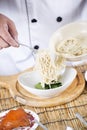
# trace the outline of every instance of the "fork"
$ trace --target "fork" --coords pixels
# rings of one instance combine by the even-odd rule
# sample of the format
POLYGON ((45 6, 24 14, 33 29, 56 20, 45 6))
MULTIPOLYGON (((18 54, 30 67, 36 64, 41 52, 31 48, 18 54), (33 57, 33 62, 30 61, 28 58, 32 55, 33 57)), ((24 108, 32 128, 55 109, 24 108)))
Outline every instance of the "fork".
POLYGON ((37 54, 39 47, 38 45, 33 46, 35 47, 31 47, 29 46, 24 44, 17 41, 16 42, 20 45, 18 46, 23 46, 29 49, 30 51, 27 57, 24 59, 17 61, 17 63, 23 62, 24 61, 30 58, 31 56, 32 54, 33 56, 35 60, 35 56, 33 54, 37 54))
POLYGON ((18 42, 17 42, 19 45, 20 47, 20 45, 26 47, 36 54, 39 48, 39 47, 40 46, 36 45, 33 47, 31 47, 22 43, 18 42))

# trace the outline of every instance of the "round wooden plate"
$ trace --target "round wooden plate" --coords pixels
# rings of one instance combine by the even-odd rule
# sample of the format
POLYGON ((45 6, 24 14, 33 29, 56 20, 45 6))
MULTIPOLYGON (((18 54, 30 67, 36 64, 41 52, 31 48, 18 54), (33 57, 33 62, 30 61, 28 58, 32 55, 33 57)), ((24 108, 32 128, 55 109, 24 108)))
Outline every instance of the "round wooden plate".
POLYGON ((85 81, 82 73, 78 73, 76 77, 72 83, 64 92, 57 96, 50 98, 41 98, 30 93, 24 89, 22 87, 17 81, 17 79, 18 75, 5 77, 0 77, 0 86, 4 87, 8 89, 12 97, 17 101, 23 104, 36 107, 50 107, 59 105, 64 104, 73 100, 79 96, 83 91, 85 86, 85 81))

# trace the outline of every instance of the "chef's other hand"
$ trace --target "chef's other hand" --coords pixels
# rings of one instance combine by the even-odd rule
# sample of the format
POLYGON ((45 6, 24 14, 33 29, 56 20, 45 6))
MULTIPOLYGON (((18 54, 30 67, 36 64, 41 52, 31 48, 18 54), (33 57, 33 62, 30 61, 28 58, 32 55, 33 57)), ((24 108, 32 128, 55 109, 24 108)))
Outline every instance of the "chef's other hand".
POLYGON ((8 46, 18 47, 18 43, 16 42, 18 38, 18 35, 14 22, 7 17, 2 14, 0 14, 0 49, 10 47, 8 46))

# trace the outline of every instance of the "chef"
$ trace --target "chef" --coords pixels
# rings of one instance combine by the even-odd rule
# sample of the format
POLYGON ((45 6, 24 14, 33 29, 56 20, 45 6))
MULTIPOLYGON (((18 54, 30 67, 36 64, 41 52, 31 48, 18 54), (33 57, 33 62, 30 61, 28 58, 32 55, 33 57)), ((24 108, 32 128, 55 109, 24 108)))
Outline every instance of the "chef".
POLYGON ((75 21, 85 21, 87 18, 87 0, 54 0, 56 1, 50 0, 0 0, 0 75, 12 75, 20 72, 25 70, 30 67, 34 66, 35 62, 35 55, 30 49, 26 47, 21 45, 21 43, 35 49, 40 49, 47 48, 49 44, 49 41, 53 33, 54 32, 59 28, 64 25, 75 21))

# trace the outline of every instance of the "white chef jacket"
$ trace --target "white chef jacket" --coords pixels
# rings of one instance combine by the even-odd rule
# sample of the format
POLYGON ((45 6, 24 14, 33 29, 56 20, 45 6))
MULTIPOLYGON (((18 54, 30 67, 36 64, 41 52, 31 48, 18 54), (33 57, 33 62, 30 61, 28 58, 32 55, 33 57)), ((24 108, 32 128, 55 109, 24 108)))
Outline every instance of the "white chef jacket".
MULTIPOLYGON (((18 33, 19 42, 20 42, 29 46, 33 47, 36 45, 38 45, 40 49, 45 48, 47 48, 49 44, 49 41, 53 33, 54 32, 60 27, 71 22, 78 21, 83 21, 87 20, 87 0, 42 0, 0 0, 0 12, 8 17, 13 20, 16 26, 18 33)), ((34 65, 35 63, 35 59, 33 54, 32 53, 30 57, 29 54, 29 49, 28 49, 25 47, 21 46, 18 48, 11 47, 0 50, 0 75, 12 75, 24 70, 34 65)))

